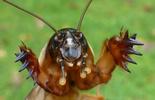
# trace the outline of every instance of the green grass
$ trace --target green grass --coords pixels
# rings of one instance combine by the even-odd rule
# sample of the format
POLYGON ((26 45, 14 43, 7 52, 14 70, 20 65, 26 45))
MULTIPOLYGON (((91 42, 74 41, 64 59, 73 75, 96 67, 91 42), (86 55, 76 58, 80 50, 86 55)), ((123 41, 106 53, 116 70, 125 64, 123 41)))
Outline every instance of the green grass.
MULTIPOLYGON (((119 33, 121 27, 124 26, 129 29, 130 32, 138 34, 138 39, 145 43, 145 46, 136 48, 144 54, 143 57, 133 57, 138 63, 138 65, 128 65, 132 72, 132 74, 127 73, 118 68, 114 71, 113 76, 110 82, 106 85, 100 86, 102 87, 100 90, 102 95, 106 97, 106 100, 154 100, 155 86, 155 73, 154 75, 155 67, 154 61, 155 57, 155 1, 153 0, 94 0, 89 10, 86 15, 83 23, 82 30, 93 48, 95 53, 95 58, 97 58, 99 54, 102 42, 107 38, 108 38, 119 33)), ((20 64, 14 63, 15 58, 14 53, 18 51, 18 45, 20 45, 20 40, 23 40, 38 56, 41 49, 53 34, 53 32, 46 26, 38 27, 35 19, 11 7, 0 1, 0 75, 0 100, 22 100, 28 93, 32 89, 33 85, 32 80, 25 80, 26 75, 27 77, 28 72, 18 73, 18 71, 20 64)), ((33 12, 35 12, 44 17, 47 21, 52 23, 56 28, 60 29, 64 27, 76 27, 81 12, 87 0, 39 0, 35 1, 29 0, 24 1, 22 0, 9 0, 19 4, 33 12)), ((95 89, 87 92, 95 94, 95 89)))

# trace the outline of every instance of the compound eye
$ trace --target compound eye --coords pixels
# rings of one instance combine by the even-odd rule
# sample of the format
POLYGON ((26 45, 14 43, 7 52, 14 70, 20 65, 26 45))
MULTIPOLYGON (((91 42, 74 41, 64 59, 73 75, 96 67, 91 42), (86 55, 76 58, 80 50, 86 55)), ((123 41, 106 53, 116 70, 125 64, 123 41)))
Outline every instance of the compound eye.
POLYGON ((77 32, 76 31, 75 36, 77 39, 81 39, 83 34, 81 33, 83 32, 77 32))
POLYGON ((55 40, 59 42, 62 42, 63 40, 63 35, 60 33, 59 33, 55 36, 55 40))

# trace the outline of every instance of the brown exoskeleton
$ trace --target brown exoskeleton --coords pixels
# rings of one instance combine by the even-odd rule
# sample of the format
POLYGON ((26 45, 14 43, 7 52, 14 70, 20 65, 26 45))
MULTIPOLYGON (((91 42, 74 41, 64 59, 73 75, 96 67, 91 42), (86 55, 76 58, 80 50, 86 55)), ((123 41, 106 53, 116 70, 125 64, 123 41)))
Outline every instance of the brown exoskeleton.
POLYGON ((42 21, 46 24, 55 32, 48 42, 44 47, 41 52, 39 59, 35 55, 30 48, 29 48, 23 43, 20 47, 20 52, 16 54, 16 62, 21 61, 23 65, 21 69, 19 70, 20 72, 26 69, 29 71, 30 75, 37 85, 28 96, 26 100, 85 100, 99 100, 103 99, 99 97, 80 96, 77 90, 83 90, 90 89, 100 84, 108 82, 112 76, 112 72, 113 72, 117 65, 121 67, 127 71, 130 72, 127 66, 128 62, 135 64, 137 63, 129 57, 129 54, 142 55, 142 54, 134 50, 133 47, 135 45, 144 45, 136 40, 136 34, 130 36, 127 30, 122 29, 119 36, 115 36, 105 41, 103 45, 99 59, 95 65, 94 58, 92 50, 86 39, 84 35, 80 30, 81 25, 85 14, 88 8, 92 1, 93 0, 89 0, 89 1, 81 16, 79 23, 76 29, 74 28, 65 28, 57 30, 40 17, 6 0, 2 0, 5 2, 31 15, 37 18, 42 21))

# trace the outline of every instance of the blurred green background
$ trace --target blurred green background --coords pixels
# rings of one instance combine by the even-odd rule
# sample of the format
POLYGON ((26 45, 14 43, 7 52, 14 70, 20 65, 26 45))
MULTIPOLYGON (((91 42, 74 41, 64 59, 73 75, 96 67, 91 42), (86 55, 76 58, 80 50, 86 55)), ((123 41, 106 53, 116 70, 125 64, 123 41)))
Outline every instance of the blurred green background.
MULTIPOLYGON (((119 68, 114 71, 113 76, 110 82, 106 85, 102 85, 100 91, 101 91, 101 95, 105 96, 106 100, 154 100, 155 96, 155 66, 154 62, 155 58, 155 1, 153 0, 94 0, 86 15, 82 26, 82 30, 93 48, 95 53, 95 58, 97 61, 102 43, 106 38, 110 38, 111 36, 119 34, 120 28, 124 26, 132 33, 138 33, 138 39, 145 44, 143 47, 136 47, 136 49, 145 54, 141 57, 132 56, 138 63, 138 65, 129 64, 129 67, 132 72, 131 74, 128 73, 119 68)), ((25 81, 25 78, 28 74, 27 70, 21 73, 17 73, 21 63, 14 63, 15 58, 14 53, 18 51, 18 47, 21 43, 20 40, 23 40, 39 57, 40 50, 53 34, 53 31, 36 19, 30 16, 28 16, 20 11, 0 1, 0 100, 23 100, 25 96, 29 93, 33 86, 33 81, 30 79, 25 81)), ((58 29, 66 27, 76 27, 78 21, 80 16, 81 12, 85 5, 87 0, 25 0, 27 1, 19 0, 10 0, 23 7, 42 16, 49 22, 50 22, 58 29)), ((85 91, 91 94, 95 94, 96 90, 94 89, 90 91, 85 91)))

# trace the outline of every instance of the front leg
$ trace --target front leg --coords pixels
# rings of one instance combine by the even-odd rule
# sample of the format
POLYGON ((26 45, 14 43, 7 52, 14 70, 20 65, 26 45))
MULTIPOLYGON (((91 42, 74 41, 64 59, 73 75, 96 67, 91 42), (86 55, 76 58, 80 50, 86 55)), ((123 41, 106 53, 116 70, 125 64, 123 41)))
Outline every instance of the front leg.
POLYGON ((106 40, 103 46, 102 53, 101 51, 101 56, 96 65, 101 71, 100 74, 103 76, 108 76, 109 78, 102 77, 103 79, 103 83, 108 82, 112 75, 112 73, 116 67, 117 65, 124 69, 125 71, 130 72, 130 71, 127 66, 128 63, 136 64, 136 63, 132 58, 131 59, 129 55, 132 54, 140 56, 143 55, 137 51, 135 51, 133 47, 134 45, 139 46, 143 45, 143 44, 137 41, 136 38, 136 34, 134 34, 131 36, 129 36, 129 34, 128 30, 125 31, 121 30, 120 35, 121 36, 115 36, 111 38, 108 40, 106 40))
POLYGON ((37 58, 30 48, 28 48, 24 43, 19 47, 20 49, 20 53, 16 53, 16 62, 20 61, 22 64, 22 66, 19 72, 24 71, 22 70, 26 69, 28 70, 30 74, 27 78, 33 77, 32 78, 37 85, 38 85, 46 91, 50 93, 52 93, 56 95, 63 95, 69 91, 68 81, 66 84, 62 86, 63 85, 59 85, 59 80, 61 76, 61 74, 60 76, 61 70, 58 64, 54 63, 50 56, 49 52, 48 51, 48 46, 46 45, 43 49, 39 58, 39 61, 37 58))
POLYGON ((30 75, 25 79, 27 79, 31 77, 32 77, 32 78, 35 82, 36 83, 37 82, 37 78, 40 73, 39 67, 39 63, 37 58, 30 48, 27 48, 25 44, 24 45, 23 41, 21 46, 19 46, 20 52, 19 53, 15 53, 16 57, 16 61, 14 62, 16 62, 20 61, 22 64, 21 68, 20 68, 19 72, 24 71, 22 70, 27 69, 30 75))
POLYGON ((129 38, 128 34, 129 36, 128 31, 123 32, 123 31, 120 32, 120 36, 116 36, 111 38, 110 39, 105 41, 103 45, 99 60, 97 61, 96 65, 94 65, 93 60, 92 54, 91 54, 89 49, 88 51, 88 56, 86 61, 86 65, 90 67, 88 68, 91 68, 91 72, 87 77, 82 79, 79 74, 78 76, 77 74, 76 80, 77 86, 81 89, 89 89, 93 87, 94 87, 99 84, 106 83, 109 81, 112 76, 112 73, 118 64, 121 68, 122 68, 129 72, 131 71, 127 68, 128 61, 129 62, 135 64, 136 64, 136 62, 132 60, 129 56, 129 54, 142 55, 142 54, 134 50, 133 47, 135 45, 143 45, 143 44, 135 40, 136 39, 136 35, 135 34, 130 37, 129 38))

